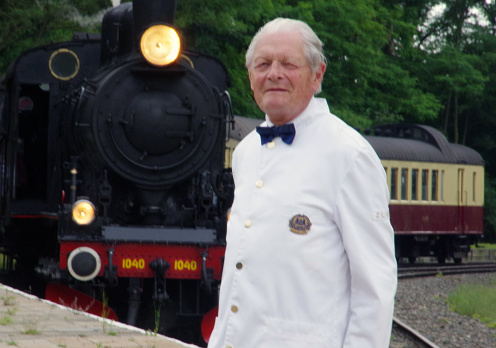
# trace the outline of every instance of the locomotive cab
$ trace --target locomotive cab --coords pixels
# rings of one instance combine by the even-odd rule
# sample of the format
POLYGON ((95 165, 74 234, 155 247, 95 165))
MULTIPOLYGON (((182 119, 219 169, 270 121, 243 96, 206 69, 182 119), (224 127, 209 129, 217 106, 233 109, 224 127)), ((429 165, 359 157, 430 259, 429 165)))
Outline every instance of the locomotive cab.
POLYGON ((82 55, 83 50, 79 40, 68 43, 47 45, 42 49, 32 49, 25 52, 12 63, 1 82, 0 106, 1 110, 0 150, 1 176, 0 202, 1 216, 0 224, 1 238, 6 270, 10 272, 18 270, 32 275, 40 258, 56 259, 58 255, 57 238, 57 224, 62 188, 59 150, 60 146, 59 122, 60 118, 60 98, 69 90, 81 82, 82 77, 78 65, 67 64, 67 55, 82 57, 78 62, 84 64, 86 72, 90 73, 96 69, 98 62, 92 62, 89 58, 94 52, 96 47, 94 39, 85 38, 84 50, 89 56, 82 55))

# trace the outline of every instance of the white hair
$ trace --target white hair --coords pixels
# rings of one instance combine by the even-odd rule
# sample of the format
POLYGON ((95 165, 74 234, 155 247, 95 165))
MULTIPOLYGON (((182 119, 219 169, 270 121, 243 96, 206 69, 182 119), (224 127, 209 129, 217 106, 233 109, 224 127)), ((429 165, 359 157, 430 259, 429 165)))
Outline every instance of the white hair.
MULTIPOLYGON (((256 45, 262 36, 282 32, 298 32, 302 37, 304 44, 304 52, 308 65, 314 73, 320 68, 321 63, 325 63, 326 59, 323 50, 323 43, 307 23, 297 20, 286 18, 277 18, 263 25, 253 38, 247 50, 245 58, 246 59, 245 63, 248 70, 250 70, 252 66, 254 55, 256 45)), ((316 93, 321 91, 320 85, 316 93)))

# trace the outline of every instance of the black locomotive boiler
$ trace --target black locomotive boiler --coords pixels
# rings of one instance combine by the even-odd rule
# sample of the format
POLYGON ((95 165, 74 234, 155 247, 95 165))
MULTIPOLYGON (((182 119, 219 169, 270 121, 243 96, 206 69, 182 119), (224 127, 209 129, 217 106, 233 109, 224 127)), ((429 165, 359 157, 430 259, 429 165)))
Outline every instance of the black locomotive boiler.
POLYGON ((11 275, 21 271, 31 281, 40 275, 51 281, 46 292, 47 298, 70 301, 97 314, 102 311, 123 321, 177 337, 182 323, 197 325, 202 316, 216 305, 225 243, 226 216, 232 200, 232 179, 229 171, 224 169, 226 130, 232 120, 227 71, 223 65, 212 57, 183 49, 180 37, 174 27, 175 1, 140 0, 123 4, 108 11, 103 18, 101 34, 76 33, 72 41, 51 44, 24 52, 10 67, 0 84, 0 244, 4 274, 11 275), (86 295, 104 301, 92 309, 86 295), (165 308, 161 321, 153 319, 159 308, 165 308), (151 324, 141 319, 143 313, 152 314, 151 324))

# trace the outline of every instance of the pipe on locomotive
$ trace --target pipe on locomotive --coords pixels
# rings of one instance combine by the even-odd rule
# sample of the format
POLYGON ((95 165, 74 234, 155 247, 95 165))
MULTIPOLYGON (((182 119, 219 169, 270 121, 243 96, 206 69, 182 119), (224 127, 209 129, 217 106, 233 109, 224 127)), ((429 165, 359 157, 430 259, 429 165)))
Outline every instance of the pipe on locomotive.
POLYGON ((134 31, 133 36, 135 44, 139 42, 139 48, 142 55, 150 64, 158 66, 164 66, 173 62, 179 57, 181 42, 179 36, 173 27, 176 7, 176 0, 165 0, 161 1, 151 0, 141 0, 139 1, 133 1, 133 23, 134 31))

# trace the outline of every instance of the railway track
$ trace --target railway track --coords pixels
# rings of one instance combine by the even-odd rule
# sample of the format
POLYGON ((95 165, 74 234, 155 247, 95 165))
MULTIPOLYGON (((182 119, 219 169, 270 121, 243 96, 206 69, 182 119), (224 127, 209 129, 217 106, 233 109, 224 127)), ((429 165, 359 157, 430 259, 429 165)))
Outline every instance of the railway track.
MULTIPOLYGON (((400 265, 398 269, 398 279, 429 277, 440 275, 448 275, 474 273, 496 272, 496 263, 471 263, 473 264, 455 265, 439 265, 427 264, 420 266, 411 266, 407 265, 403 266, 400 265)), ((400 319, 401 318, 393 317, 392 337, 400 337, 402 342, 396 344, 392 339, 389 348, 442 348, 424 336, 419 332, 400 319)))
POLYGON ((455 265, 438 265, 428 264, 421 266, 417 266, 413 267, 409 266, 399 266, 398 271, 398 278, 408 278, 423 277, 441 275, 465 274, 468 273, 496 272, 496 263, 469 263, 471 264, 455 265))
MULTIPOLYGON (((433 342, 428 339, 411 327, 401 320, 395 317, 393 317, 392 335, 394 335, 402 337, 404 341, 408 341, 408 343, 402 342, 401 347, 405 348, 405 343, 408 344, 406 347, 425 348, 441 348, 433 342)), ((390 348, 394 348, 397 346, 391 343, 390 348)))

